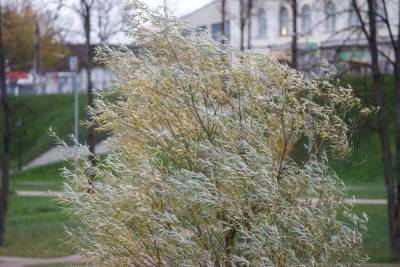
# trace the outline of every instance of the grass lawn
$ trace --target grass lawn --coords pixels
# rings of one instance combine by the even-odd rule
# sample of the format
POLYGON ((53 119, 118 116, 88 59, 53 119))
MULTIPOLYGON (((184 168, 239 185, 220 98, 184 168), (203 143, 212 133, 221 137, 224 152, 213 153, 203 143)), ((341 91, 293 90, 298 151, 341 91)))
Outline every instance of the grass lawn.
MULTIPOLYGON (((12 154, 12 164, 13 168, 17 168, 20 154, 22 164, 25 164, 55 145, 55 141, 53 137, 49 136, 49 128, 51 127, 56 134, 65 141, 73 131, 73 120, 74 96, 71 94, 54 94, 52 95, 16 96, 10 97, 12 144, 11 150, 12 154)), ((85 111, 87 102, 86 95, 81 94, 79 98, 79 118, 81 121, 85 119, 85 111)), ((80 126, 80 142, 84 141, 87 132, 85 126, 80 126)), ((104 139, 105 133, 97 135, 98 140, 104 139)), ((0 138, 2 134, 2 124, 0 123, 0 138)), ((0 152, 2 149, 2 144, 0 144, 0 152)))
POLYGON ((343 160, 332 162, 332 166, 340 177, 345 182, 349 195, 349 196, 354 195, 359 198, 385 198, 386 194, 383 165, 381 157, 379 136, 377 132, 373 131, 369 131, 364 128, 361 128, 353 140, 353 153, 347 158, 343 160))
POLYGON ((380 205, 356 205, 355 208, 355 212, 360 215, 364 212, 368 215, 369 219, 368 226, 368 233, 364 237, 364 249, 367 254, 370 258, 369 262, 374 263, 379 263, 390 262, 389 236, 388 234, 387 211, 386 206, 380 205))
POLYGON ((53 257, 64 256, 74 254, 74 250, 64 243, 64 223, 68 222, 67 216, 62 213, 60 208, 56 202, 50 198, 42 197, 30 197, 12 196, 10 199, 10 204, 7 221, 6 228, 5 247, 0 248, 0 255, 5 256, 38 257, 53 257))
MULTIPOLYGON (((11 196, 9 214, 7 225, 6 247, 0 250, 0 255, 17 256, 46 257, 52 257, 63 256, 73 254, 74 250, 63 244, 63 224, 68 221, 67 217, 62 213, 56 202, 52 201, 51 198, 37 197, 29 197, 11 196)), ((370 218, 368 225, 369 231, 365 238, 365 251, 370 257, 372 262, 390 262, 389 251, 386 206, 357 205, 354 210, 359 214, 365 212, 370 218)), ((65 162, 55 164, 38 168, 16 174, 11 177, 12 190, 38 190, 45 191, 49 190, 59 191, 62 187, 62 178, 59 174, 58 170, 66 164, 65 162)), ((375 189, 376 185, 360 183, 360 188, 352 188, 353 192, 357 192, 361 195, 368 196, 379 195, 375 189)))
POLYGON ((49 191, 47 190, 56 191, 62 191, 63 178, 60 174, 60 169, 69 163, 63 162, 53 164, 39 167, 30 170, 16 173, 12 175, 10 179, 12 191, 20 190, 39 191, 49 191))
MULTIPOLYGON (((19 190, 42 191, 62 191, 63 178, 60 174, 60 169, 69 163, 63 162, 59 162, 51 165, 38 167, 27 171, 17 172, 11 176, 11 190, 14 191, 19 190)), ((353 174, 350 172, 350 168, 343 173, 350 176, 345 176, 344 179, 348 192, 348 196, 351 197, 354 195, 358 198, 385 198, 386 196, 384 183, 383 179, 370 179, 369 182, 367 178, 363 180, 349 179, 353 174)), ((357 167, 353 167, 356 174, 357 167)), ((341 170, 337 170, 339 174, 341 170)), ((380 177, 378 173, 376 177, 380 177)))
POLYGON ((384 182, 382 177, 382 180, 374 180, 365 182, 361 181, 362 182, 352 180, 348 181, 345 181, 345 183, 347 191, 347 196, 351 199, 353 195, 354 196, 359 199, 362 198, 381 199, 385 199, 386 197, 386 191, 384 182))
MULTIPOLYGON (((74 250, 63 244, 63 224, 69 220, 61 211, 57 204, 49 198, 12 196, 10 200, 10 207, 8 215, 6 242, 6 248, 0 248, 0 255, 15 256, 46 257, 54 257, 74 254, 74 250)), ((13 124, 18 117, 30 118, 25 124, 27 131, 23 142, 25 163, 52 146, 53 142, 47 131, 50 124, 60 137, 65 138, 72 130, 72 108, 73 99, 72 95, 48 95, 45 96, 11 98, 14 108, 18 107, 24 115, 13 114, 13 124), (27 107, 20 103, 27 103, 27 107)), ((378 134, 370 126, 376 122, 372 119, 367 123, 357 126, 354 140, 354 152, 348 159, 332 162, 332 166, 345 183, 350 197, 354 195, 359 198, 385 198, 385 185, 383 177, 383 168, 380 153, 380 146, 378 134)), ((358 205, 354 209, 358 214, 365 212, 370 218, 368 225, 369 230, 364 240, 365 251, 371 258, 370 262, 390 262, 386 206, 358 205)), ((11 178, 11 190, 32 190, 45 191, 50 190, 57 191, 61 190, 63 180, 59 173, 59 169, 67 163, 63 162, 14 174, 11 178)), ((362 95, 364 90, 370 86, 370 80, 364 83, 363 78, 345 78, 343 83, 351 83, 358 94, 362 95)), ((13 165, 16 166, 16 152, 17 144, 13 142, 13 165)), ((393 77, 389 76, 385 78, 385 87, 390 88, 393 77)), ((83 118, 85 97, 81 96, 81 118, 83 118)), ((392 106, 393 97, 388 95, 388 105, 392 106)), ((388 109, 389 118, 393 118, 393 109, 388 109)), ((57 266, 70 266, 68 265, 53 265, 57 266)), ((394 133, 393 128, 390 133, 394 133)))
MULTIPOLYGON (((63 228, 65 222, 68 222, 68 218, 61 212, 60 208, 55 201, 50 198, 38 197, 27 197, 13 196, 10 200, 10 206, 6 232, 6 244, 4 248, 0 248, 0 255, 32 257, 53 257, 64 256, 74 254, 74 250, 63 242, 64 237, 63 228)), ((386 206, 379 206, 359 205, 355 207, 356 213, 360 214, 364 211, 369 217, 368 232, 364 239, 366 252, 374 263, 385 262, 390 262, 386 210, 386 206)))
MULTIPOLYGON (((377 115, 371 114, 366 121, 356 125, 352 125, 353 129, 353 138, 351 138, 353 145, 353 153, 346 159, 332 162, 332 166, 345 183, 348 190, 349 196, 354 195, 359 198, 386 198, 386 193, 380 143, 379 135, 376 129, 377 125, 377 115)), ((343 84, 351 84, 356 94, 362 101, 365 106, 370 106, 373 102, 374 96, 372 90, 372 81, 371 77, 355 77, 345 76, 340 79, 343 84)), ((394 137, 395 133, 394 126, 394 78, 392 74, 384 76, 383 86, 385 89, 387 109, 386 109, 389 125, 389 130, 391 137, 391 144, 393 153, 395 148, 395 142, 394 137)))

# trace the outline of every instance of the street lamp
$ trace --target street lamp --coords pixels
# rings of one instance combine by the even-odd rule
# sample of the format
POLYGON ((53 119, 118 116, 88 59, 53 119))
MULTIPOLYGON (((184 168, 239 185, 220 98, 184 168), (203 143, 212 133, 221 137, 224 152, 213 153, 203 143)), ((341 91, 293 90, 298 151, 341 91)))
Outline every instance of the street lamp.
POLYGON ((69 58, 69 63, 70 71, 74 73, 73 76, 73 82, 74 102, 74 136, 78 141, 79 139, 79 101, 77 85, 76 79, 78 68, 78 58, 75 56, 73 56, 69 58))

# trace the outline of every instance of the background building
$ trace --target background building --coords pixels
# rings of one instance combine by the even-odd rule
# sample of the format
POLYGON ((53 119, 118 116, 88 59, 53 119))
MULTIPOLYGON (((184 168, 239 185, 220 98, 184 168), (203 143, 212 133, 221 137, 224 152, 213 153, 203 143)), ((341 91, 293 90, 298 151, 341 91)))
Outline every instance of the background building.
MULTIPOLYGON (((297 43, 299 66, 303 69, 307 67, 311 68, 319 62, 319 58, 325 57, 334 62, 344 70, 350 70, 354 72, 361 72, 366 71, 365 65, 369 63, 369 54, 367 50, 367 45, 356 11, 352 8, 352 0, 297 0, 297 43)), ((280 0, 253 0, 250 12, 242 10, 241 1, 246 6, 248 1, 240 0, 228 0, 226 11, 226 36, 231 46, 241 48, 241 35, 243 35, 244 48, 248 49, 250 43, 250 49, 268 49, 274 52, 282 60, 290 62, 293 33, 293 9, 290 1, 280 0), (240 26, 244 19, 246 24, 242 31, 240 26), (251 14, 250 18, 245 14, 251 14)), ((221 35, 222 11, 222 0, 217 0, 181 18, 191 23, 193 27, 206 30, 209 37, 218 41, 221 35)), ((378 24, 378 36, 382 52, 388 57, 394 58, 393 52, 385 45, 390 41, 388 31, 382 20, 385 16, 382 1, 377 1, 378 7, 376 11, 378 24)), ((392 22, 398 20, 398 2, 387 0, 388 20, 392 22)), ((385 57, 381 57, 382 70, 386 72, 391 71, 391 66, 386 62, 385 57)), ((366 7, 362 4, 362 16, 366 18, 366 7)), ((393 27, 393 31, 396 36, 397 27, 393 27)))

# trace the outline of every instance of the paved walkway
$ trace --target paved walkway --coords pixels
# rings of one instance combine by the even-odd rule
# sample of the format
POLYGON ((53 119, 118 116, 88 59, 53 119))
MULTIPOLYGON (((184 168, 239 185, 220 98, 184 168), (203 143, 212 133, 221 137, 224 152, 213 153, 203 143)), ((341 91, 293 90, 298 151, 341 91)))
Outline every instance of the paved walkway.
POLYGON ((361 266, 363 267, 400 267, 400 263, 388 264, 387 264, 371 263, 369 264, 365 264, 361 266))
POLYGON ((77 255, 73 255, 69 256, 56 258, 34 258, 12 257, 0 257, 0 267, 20 267, 34 265, 58 264, 69 263, 82 263, 84 259, 81 256, 77 255))
MULTIPOLYGON (((73 255, 69 256, 56 258, 34 258, 12 257, 0 257, 0 267, 21 267, 34 265, 59 264, 67 264, 69 263, 74 264, 84 263, 84 258, 78 255, 73 255)), ((381 264, 374 263, 370 264, 363 264, 362 267, 400 267, 400 264, 381 264)))
MULTIPOLYGON (((42 191, 28 191, 18 190, 17 189, 16 194, 20 196, 41 197, 55 197, 62 194, 62 192, 42 191)), ((388 200, 384 199, 345 199, 345 203, 349 204, 353 203, 361 205, 386 205, 388 200)), ((317 199, 313 199, 313 201, 317 201, 317 199)))
POLYGON ((62 192, 43 191, 30 191, 18 190, 14 192, 19 196, 37 197, 57 197, 57 196, 62 194, 62 192))
MULTIPOLYGON (((58 147, 54 147, 47 151, 30 162, 21 169, 26 170, 28 170, 33 168, 63 161, 67 159, 64 154, 58 147)), ((108 151, 105 141, 101 142, 95 146, 95 151, 97 155, 106 154, 108 151)))

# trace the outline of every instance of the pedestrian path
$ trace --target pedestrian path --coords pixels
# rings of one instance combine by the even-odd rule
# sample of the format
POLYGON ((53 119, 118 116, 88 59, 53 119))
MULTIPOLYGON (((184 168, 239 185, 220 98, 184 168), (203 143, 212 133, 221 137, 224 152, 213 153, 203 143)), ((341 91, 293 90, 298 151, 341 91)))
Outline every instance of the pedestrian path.
MULTIPOLYGON (((62 192, 42 191, 31 191, 17 190, 16 193, 19 196, 41 197, 56 197, 62 194, 62 192)), ((345 203, 352 204, 352 203, 362 205, 386 205, 388 200, 384 199, 364 199, 360 198, 362 199, 345 199, 345 203)), ((318 199, 313 199, 313 201, 318 201, 318 199)))
POLYGON ((387 264, 371 263, 369 264, 363 264, 362 267, 400 267, 400 263, 388 264, 387 264))
MULTIPOLYGON (((30 162, 21 169, 26 170, 28 170, 37 167, 55 163, 68 159, 64 153, 65 151, 57 147, 55 147, 50 149, 30 162)), ((106 154, 108 151, 106 144, 106 141, 101 142, 95 146, 95 152, 99 155, 106 154)))
POLYGON ((59 264, 69 263, 73 264, 74 263, 83 263, 84 259, 81 256, 77 255, 72 255, 70 256, 61 257, 55 258, 36 258, 14 257, 0 257, 0 267, 21 267, 35 265, 59 264))
POLYGON ((18 190, 14 193, 19 196, 37 197, 56 197, 62 194, 62 192, 43 191, 32 191, 18 190))
MULTIPOLYGON (((20 267, 36 265, 59 264, 77 264, 84 263, 84 257, 77 255, 73 255, 69 256, 54 258, 35 258, 13 257, 0 257, 0 267, 20 267)), ((371 264, 366 264, 360 265, 363 267, 400 267, 400 264, 389 264, 369 263, 371 264)))

